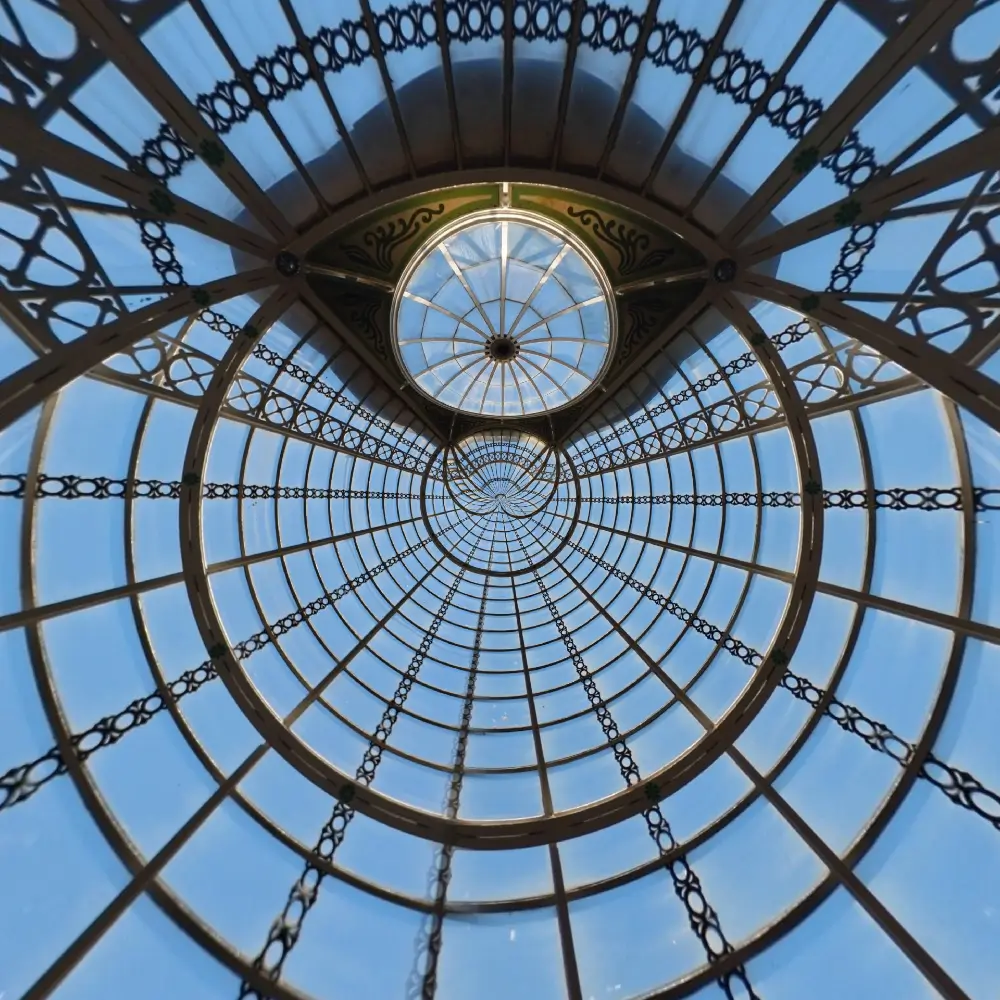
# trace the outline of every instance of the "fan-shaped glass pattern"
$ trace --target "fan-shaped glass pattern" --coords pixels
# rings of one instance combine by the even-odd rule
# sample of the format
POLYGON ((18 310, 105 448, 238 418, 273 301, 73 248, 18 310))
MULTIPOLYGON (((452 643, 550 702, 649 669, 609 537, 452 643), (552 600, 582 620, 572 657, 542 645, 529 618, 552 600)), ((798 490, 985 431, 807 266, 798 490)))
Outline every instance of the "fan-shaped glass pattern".
MULTIPOLYGON (((986 0, 660 0, 649 3, 386 0, 0 0, 0 999, 375 1000, 995 1000, 1000 979, 1000 309, 997 81, 1000 4, 986 0), (460 276, 499 271, 504 229, 533 281, 563 228, 592 256, 611 318, 593 387, 564 407, 535 376, 471 413, 400 366, 394 339, 422 336, 391 313, 418 279, 428 302, 459 275, 432 246, 453 246, 460 276), (517 230, 530 203, 544 237, 517 230)), ((522 351, 560 329, 553 308, 514 321, 528 297, 494 285, 452 309, 484 357, 491 322, 519 337, 522 351)))
POLYGON ((422 390, 448 407, 475 414, 514 417, 560 408, 588 390, 605 367, 613 341, 613 314, 608 304, 610 289, 595 259, 579 242, 536 217, 503 212, 464 225, 417 256, 402 283, 395 316, 397 345, 403 366, 422 390))

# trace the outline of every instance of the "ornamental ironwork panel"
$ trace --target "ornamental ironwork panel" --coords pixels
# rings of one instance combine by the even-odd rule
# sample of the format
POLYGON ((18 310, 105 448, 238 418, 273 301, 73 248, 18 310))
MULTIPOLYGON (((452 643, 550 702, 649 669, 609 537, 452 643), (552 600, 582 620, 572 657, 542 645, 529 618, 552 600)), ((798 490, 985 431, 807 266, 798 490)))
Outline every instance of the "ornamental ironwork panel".
MULTIPOLYGON (((253 961, 253 967, 272 980, 280 979, 285 961, 299 939, 305 919, 317 900, 320 887, 328 872, 308 859, 300 877, 291 888, 285 906, 270 928, 267 941, 253 961)), ((461 571, 455 578, 413 656, 369 741, 369 745, 355 774, 355 780, 367 788, 373 782, 391 733, 447 612, 453 601, 464 575, 461 571)), ((354 795, 354 785, 346 784, 342 789, 330 817, 324 825, 311 854, 330 865, 356 812, 350 804, 354 795)), ((241 999, 266 1000, 266 996, 245 980, 237 996, 241 999)))
MULTIPOLYGON (((119 711, 104 717, 82 732, 68 735, 68 741, 77 761, 83 764, 99 750, 117 743, 130 732, 144 725, 168 708, 169 703, 177 703, 219 676, 217 662, 228 651, 222 645, 209 650, 209 659, 164 684, 162 689, 135 699, 119 711)), ((286 615, 248 638, 231 647, 232 656, 242 661, 280 637, 427 545, 430 539, 425 539, 344 583, 334 590, 286 615)), ((0 812, 26 801, 51 780, 68 772, 69 766, 59 746, 53 746, 44 754, 32 761, 13 767, 0 776, 0 812)))
MULTIPOLYGON (((896 734, 885 724, 872 719, 856 707, 841 701, 828 691, 786 668, 780 679, 780 687, 819 711, 847 732, 859 737, 872 749, 889 756, 905 767, 916 753, 916 746, 896 734)), ((918 770, 918 776, 931 782, 953 802, 976 814, 1000 831, 1000 794, 988 788, 970 773, 943 762, 929 751, 918 770)), ((574 542, 569 540, 568 546, 623 583, 687 623, 731 655, 756 668, 764 662, 762 654, 683 608, 660 593, 574 542)), ((771 660, 779 666, 787 664, 788 656, 779 649, 771 652, 771 660)))
MULTIPOLYGON (((735 950, 723 932, 719 915, 709 903, 699 878, 691 866, 685 853, 681 852, 660 804, 659 789, 650 782, 646 787, 646 795, 652 804, 642 812, 649 835, 656 845, 673 885, 675 893, 685 909, 691 929, 700 941, 709 964, 714 963, 735 950)), ((550 616, 558 631, 596 718, 614 755, 623 779, 628 787, 633 787, 642 781, 634 756, 621 732, 573 638, 540 575, 535 570, 533 577, 550 616)), ((718 983, 729 1000, 757 999, 744 967, 738 965, 719 976, 718 983)))

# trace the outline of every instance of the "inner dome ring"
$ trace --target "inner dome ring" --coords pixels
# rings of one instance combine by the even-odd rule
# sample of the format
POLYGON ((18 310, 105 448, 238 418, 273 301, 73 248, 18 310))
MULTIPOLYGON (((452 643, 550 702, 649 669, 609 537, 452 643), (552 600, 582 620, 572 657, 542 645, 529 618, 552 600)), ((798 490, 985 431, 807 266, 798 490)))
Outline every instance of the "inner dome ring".
POLYGON ((617 313, 612 285, 596 257, 578 237, 546 216, 504 207, 470 214, 432 235, 409 260, 396 285, 392 305, 392 347, 404 375, 423 395, 450 409, 486 417, 508 418, 555 411, 573 403, 600 383, 613 356, 617 332, 617 313))

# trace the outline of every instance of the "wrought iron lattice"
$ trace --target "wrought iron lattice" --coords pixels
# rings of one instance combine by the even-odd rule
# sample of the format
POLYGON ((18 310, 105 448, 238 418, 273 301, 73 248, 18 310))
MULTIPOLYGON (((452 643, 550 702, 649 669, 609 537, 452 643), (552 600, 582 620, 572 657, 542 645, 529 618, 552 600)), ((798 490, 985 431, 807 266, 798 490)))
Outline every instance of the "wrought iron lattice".
MULTIPOLYGON (((425 918, 417 939, 415 964, 407 983, 407 1000, 434 1000, 437 987, 438 963, 441 951, 445 905, 451 878, 455 846, 446 843, 439 848, 429 878, 429 887, 433 904, 433 912, 425 918)), ((476 684, 482 647, 487 604, 488 583, 484 583, 483 595, 480 604, 463 703, 459 733, 456 738, 453 767, 448 786, 444 814, 451 821, 458 817, 476 684)))
MULTIPOLYGON (((228 653, 224 647, 209 649, 210 658, 165 684, 164 689, 135 699, 116 713, 103 717, 83 732, 69 735, 69 742, 78 760, 83 764, 100 749, 117 744, 121 739, 167 709, 169 703, 177 703, 219 676, 217 661, 228 653)), ((280 637, 407 558, 428 544, 429 539, 424 539, 312 601, 231 647, 232 656, 242 661, 280 637)), ((59 746, 54 746, 36 759, 12 768, 0 776, 0 811, 26 801, 51 780, 68 772, 68 765, 59 746)))
MULTIPOLYGON (((659 792, 655 785, 647 783, 646 792, 652 804, 643 813, 649 835, 656 845, 672 881, 675 893, 685 909, 692 930, 701 943, 710 964, 733 952, 733 947, 724 934, 718 914, 708 901, 700 880, 676 841, 659 803, 659 792)), ((595 716, 615 757, 626 785, 632 788, 642 780, 635 760, 568 628, 540 575, 536 571, 533 576, 543 601, 557 629, 595 716)), ((737 1000, 741 997, 758 997, 751 985, 745 968, 741 965, 728 970, 719 978, 718 983, 729 1000, 737 1000)))
MULTIPOLYGON (((254 960, 253 966, 272 980, 279 979, 288 956, 300 938, 304 921, 317 900, 320 886, 328 873, 310 860, 306 862, 303 872, 290 891, 285 906, 270 928, 267 941, 254 960)), ((464 574, 460 572, 454 579, 412 658, 369 741, 369 745, 355 774, 355 781, 366 787, 372 784, 382 759, 382 755, 428 653, 461 584, 464 574)), ((329 818, 323 827, 312 852, 315 856, 327 864, 331 863, 356 812, 350 804, 355 794, 353 785, 345 784, 329 818)), ((267 1000, 252 984, 245 982, 240 986, 239 999, 267 1000)))
MULTIPOLYGON (((821 710, 823 717, 830 718, 846 731, 861 738, 870 748, 891 757, 905 767, 915 754, 915 746, 896 734, 884 724, 870 718, 858 708, 844 702, 788 669, 782 674, 780 685, 795 697, 821 710)), ((696 629, 732 656, 755 668, 765 661, 762 654, 688 611, 655 590, 574 542, 569 540, 568 546, 614 577, 696 629)), ((947 764, 929 752, 918 773, 945 793, 950 800, 985 819, 1000 830, 1000 794, 988 788, 972 775, 947 764)), ((782 650, 773 650, 770 657, 781 666, 789 660, 782 650)))

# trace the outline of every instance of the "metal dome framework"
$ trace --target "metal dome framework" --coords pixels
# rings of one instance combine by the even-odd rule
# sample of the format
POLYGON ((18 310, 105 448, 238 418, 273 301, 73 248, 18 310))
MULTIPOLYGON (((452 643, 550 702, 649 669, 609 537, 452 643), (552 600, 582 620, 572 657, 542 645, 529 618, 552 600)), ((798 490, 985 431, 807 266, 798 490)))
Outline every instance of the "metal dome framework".
POLYGON ((997 57, 1000 6, 988 0, 815 0, 777 42, 762 41, 779 5, 756 0, 614 8, 582 2, 362 4, 335 22, 307 0, 259 0, 252 16, 222 0, 1 0, 0 214, 0 531, 9 571, 1 595, 0 869, 11 911, 0 947, 0 990, 13 996, 406 997, 791 997, 815 995, 986 997, 1000 975, 994 940, 1000 889, 1000 749, 995 725, 1000 607, 995 591, 1000 454, 997 57), (553 183, 609 196, 685 238, 710 264, 703 292, 606 384, 570 433, 548 441, 511 421, 448 440, 307 282, 302 260, 340 226, 398 198, 469 181, 553 183), (562 67, 548 104, 517 88, 533 59, 562 67), (456 82, 470 63, 497 76, 490 116, 456 82), (580 98, 583 76, 598 74, 615 90, 604 121, 580 98), (404 83, 419 76, 441 88, 417 127, 404 83), (738 181, 746 200, 721 209, 710 194, 723 175, 738 181), (634 139, 654 99, 665 109, 656 144, 634 139))

